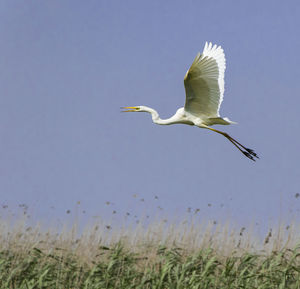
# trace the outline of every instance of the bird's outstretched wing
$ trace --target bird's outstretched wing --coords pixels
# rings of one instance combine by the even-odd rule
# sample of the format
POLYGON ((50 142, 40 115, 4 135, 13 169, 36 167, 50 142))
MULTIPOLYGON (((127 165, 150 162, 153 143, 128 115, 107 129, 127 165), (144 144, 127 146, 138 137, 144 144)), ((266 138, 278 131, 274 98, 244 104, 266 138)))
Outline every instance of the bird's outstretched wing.
POLYGON ((194 61, 185 76, 184 81, 186 95, 185 110, 197 116, 212 117, 219 117, 219 109, 223 99, 224 89, 224 76, 226 64, 224 52, 221 46, 213 45, 206 42, 202 54, 198 53, 194 61))

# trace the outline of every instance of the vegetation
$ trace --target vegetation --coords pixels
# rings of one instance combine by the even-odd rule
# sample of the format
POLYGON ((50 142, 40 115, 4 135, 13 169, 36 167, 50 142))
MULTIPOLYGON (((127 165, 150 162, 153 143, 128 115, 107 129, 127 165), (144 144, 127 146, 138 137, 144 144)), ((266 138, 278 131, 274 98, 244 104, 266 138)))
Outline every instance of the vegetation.
POLYGON ((164 222, 144 226, 140 224, 130 228, 114 230, 109 226, 97 224, 79 234, 75 226, 68 230, 53 230, 43 231, 39 226, 29 227, 23 222, 12 225, 2 220, 0 224, 0 289, 15 288, 21 289, 36 288, 157 288, 226 288, 230 289, 253 288, 267 289, 282 288, 300 288, 300 249, 297 245, 297 238, 293 239, 296 230, 291 227, 280 228, 275 232, 269 231, 267 235, 259 241, 253 239, 253 232, 247 232, 246 228, 242 228, 238 231, 229 229, 228 225, 218 225, 212 222, 205 225, 197 225, 190 222, 178 224, 168 225, 164 222))

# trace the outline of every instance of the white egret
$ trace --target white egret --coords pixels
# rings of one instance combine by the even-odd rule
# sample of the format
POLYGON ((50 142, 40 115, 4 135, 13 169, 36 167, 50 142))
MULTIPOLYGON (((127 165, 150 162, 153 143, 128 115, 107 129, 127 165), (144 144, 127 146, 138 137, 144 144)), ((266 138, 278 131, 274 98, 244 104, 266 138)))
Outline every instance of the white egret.
POLYGON ((202 54, 198 53, 196 57, 184 78, 184 82, 186 97, 185 106, 178 109, 176 113, 169 119, 161 119, 156 110, 145 106, 139 106, 123 107, 124 112, 147 112, 151 114, 153 122, 160 125, 183 124, 194 125, 200 128, 204 128, 219 133, 225 137, 248 158, 254 161, 258 156, 253 150, 245 147, 226 133, 209 127, 216 124, 223 125, 235 124, 230 119, 220 117, 219 110, 223 99, 224 89, 224 76, 226 65, 224 52, 221 46, 213 45, 206 42, 202 54))

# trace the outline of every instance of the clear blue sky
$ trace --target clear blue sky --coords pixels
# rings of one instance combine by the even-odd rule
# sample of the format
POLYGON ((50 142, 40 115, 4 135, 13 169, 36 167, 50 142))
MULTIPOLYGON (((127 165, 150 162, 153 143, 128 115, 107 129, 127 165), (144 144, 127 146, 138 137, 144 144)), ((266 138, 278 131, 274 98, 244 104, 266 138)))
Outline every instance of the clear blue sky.
POLYGON ((37 219, 64 218, 66 209, 72 209, 79 200, 89 219, 93 214, 109 218, 113 209, 123 216, 128 210, 134 214, 154 214, 159 204, 167 215, 183 215, 188 207, 200 208, 203 218, 232 218, 242 223, 251 221, 268 222, 292 216, 299 220, 300 199, 294 197, 300 190, 300 139, 299 120, 300 92, 299 51, 300 1, 126 1, 15 1, 0 1, 0 205, 7 204, 13 209, 23 202, 28 205, 37 219), (262 158, 255 163, 244 157, 222 136, 194 127, 178 125, 164 127, 153 124, 149 115, 140 113, 120 114, 119 107, 129 105, 146 105, 157 109, 162 117, 168 117, 184 104, 185 96, 183 78, 198 51, 202 51, 205 41, 210 41, 224 47, 227 63, 224 101, 221 108, 221 115, 237 121, 238 125, 219 127, 258 153, 262 158), (114 203, 107 207, 106 200, 114 203))

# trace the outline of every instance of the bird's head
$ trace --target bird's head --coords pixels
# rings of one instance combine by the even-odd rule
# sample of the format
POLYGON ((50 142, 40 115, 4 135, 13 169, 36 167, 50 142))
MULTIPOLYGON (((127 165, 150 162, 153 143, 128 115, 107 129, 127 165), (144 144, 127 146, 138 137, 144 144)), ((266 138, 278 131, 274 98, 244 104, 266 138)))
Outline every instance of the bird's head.
POLYGON ((149 111, 145 108, 147 107, 141 106, 134 106, 130 107, 121 107, 122 110, 123 108, 122 112, 147 112, 149 111))

